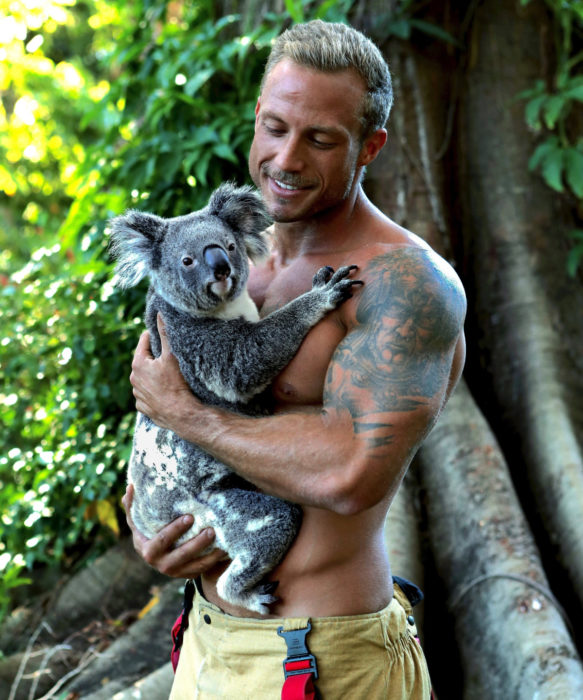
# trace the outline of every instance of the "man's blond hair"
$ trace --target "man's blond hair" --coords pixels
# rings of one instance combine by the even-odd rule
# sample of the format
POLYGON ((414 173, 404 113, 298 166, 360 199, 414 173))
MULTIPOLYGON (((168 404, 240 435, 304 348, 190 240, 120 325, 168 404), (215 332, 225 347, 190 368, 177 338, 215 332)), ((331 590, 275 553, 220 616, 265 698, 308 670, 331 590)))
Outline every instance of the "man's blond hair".
POLYGON ((293 26, 284 32, 276 39, 266 64, 261 86, 262 91, 268 75, 275 65, 285 58, 289 58, 297 64, 320 71, 332 73, 352 69, 364 80, 366 91, 359 115, 362 125, 362 136, 365 138, 380 128, 384 127, 389 115, 393 100, 391 77, 388 66, 379 49, 374 43, 360 32, 344 24, 315 20, 310 22, 293 26))

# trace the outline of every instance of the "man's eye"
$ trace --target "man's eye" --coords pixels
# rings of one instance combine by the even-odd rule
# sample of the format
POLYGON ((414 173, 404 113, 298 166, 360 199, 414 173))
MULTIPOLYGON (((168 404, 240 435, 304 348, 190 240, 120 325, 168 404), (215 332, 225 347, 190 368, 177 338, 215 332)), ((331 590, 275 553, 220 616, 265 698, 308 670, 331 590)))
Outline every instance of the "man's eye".
POLYGON ((313 139, 313 143, 316 147, 324 149, 328 149, 333 147, 335 144, 333 143, 320 141, 317 139, 313 139))
POLYGON ((284 130, 273 127, 272 127, 265 125, 265 128, 268 133, 276 136, 284 134, 284 130))

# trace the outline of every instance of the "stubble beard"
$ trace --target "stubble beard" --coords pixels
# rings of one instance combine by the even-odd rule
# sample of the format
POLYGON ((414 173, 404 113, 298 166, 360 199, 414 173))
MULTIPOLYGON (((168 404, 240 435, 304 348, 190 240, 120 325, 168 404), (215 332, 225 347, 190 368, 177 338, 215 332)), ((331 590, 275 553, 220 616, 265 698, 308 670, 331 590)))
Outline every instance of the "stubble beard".
MULTIPOLYGON (((257 188, 262 192, 264 203, 270 217, 277 223, 290 223, 320 218, 335 208, 338 208, 348 200, 355 184, 356 166, 352 167, 346 181, 345 187, 341 194, 325 193, 321 198, 310 205, 304 210, 300 210, 288 215, 278 207, 270 202, 269 198, 264 195, 262 184, 267 188, 267 182, 271 178, 296 187, 308 187, 314 183, 294 174, 271 170, 266 163, 260 167, 258 176, 252 178, 257 188)), ((281 203, 282 207, 289 206, 289 202, 285 199, 278 200, 276 195, 275 199, 281 203)), ((357 187, 362 180, 360 176, 357 187)))

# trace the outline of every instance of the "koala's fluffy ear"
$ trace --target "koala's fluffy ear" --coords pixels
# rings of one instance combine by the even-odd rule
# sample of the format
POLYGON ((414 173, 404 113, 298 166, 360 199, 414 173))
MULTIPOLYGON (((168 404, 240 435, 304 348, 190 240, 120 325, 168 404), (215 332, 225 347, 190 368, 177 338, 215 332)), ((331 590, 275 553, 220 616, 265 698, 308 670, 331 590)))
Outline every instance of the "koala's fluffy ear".
POLYGON ((237 188, 232 183, 225 183, 212 193, 208 207, 208 213, 216 216, 223 220, 230 228, 243 234, 247 255, 255 262, 268 255, 268 247, 264 233, 265 228, 271 223, 260 195, 252 187, 246 186, 237 188))
POLYGON ((162 218, 155 215, 135 210, 128 210, 125 214, 116 217, 109 222, 112 230, 110 242, 110 252, 117 261, 115 272, 118 278, 117 284, 124 288, 135 286, 154 269, 158 268, 160 255, 160 244, 164 237, 167 227, 167 222, 162 218))

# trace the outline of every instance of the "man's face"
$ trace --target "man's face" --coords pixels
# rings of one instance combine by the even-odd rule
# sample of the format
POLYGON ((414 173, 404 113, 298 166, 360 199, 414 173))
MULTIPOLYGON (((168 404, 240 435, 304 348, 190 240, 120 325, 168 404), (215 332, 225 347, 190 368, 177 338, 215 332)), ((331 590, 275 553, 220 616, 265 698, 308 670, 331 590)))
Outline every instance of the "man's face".
POLYGON ((249 168, 252 179, 261 191, 269 213, 277 223, 303 220, 330 210, 346 201, 357 182, 357 169, 360 174, 361 127, 358 117, 365 88, 362 80, 355 72, 324 73, 300 66, 289 59, 284 59, 274 67, 268 76, 256 109, 255 136, 250 150, 249 168))

